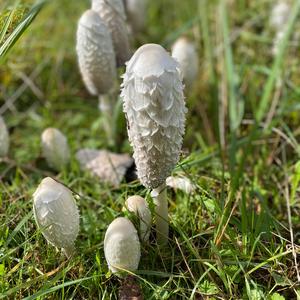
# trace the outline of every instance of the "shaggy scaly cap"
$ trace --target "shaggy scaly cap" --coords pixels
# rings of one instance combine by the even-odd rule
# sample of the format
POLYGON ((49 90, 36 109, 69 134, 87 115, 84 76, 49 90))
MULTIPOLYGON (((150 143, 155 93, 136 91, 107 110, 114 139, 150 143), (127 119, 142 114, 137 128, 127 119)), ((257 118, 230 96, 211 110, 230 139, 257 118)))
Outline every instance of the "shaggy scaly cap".
POLYGON ((179 73, 178 64, 161 46, 154 44, 146 44, 138 49, 128 63, 122 86, 123 107, 127 117, 129 139, 134 149, 134 158, 137 166, 138 176, 144 186, 154 189, 163 184, 178 161, 182 145, 182 141, 184 132, 185 116, 187 110, 185 105, 182 80, 179 73))
POLYGON ((42 151, 45 158, 49 166, 53 168, 59 172, 65 166, 69 163, 70 157, 70 152, 67 140, 65 136, 56 128, 48 128, 43 131, 41 138, 42 151))
POLYGON ((173 57, 179 62, 180 68, 184 81, 188 88, 190 88, 193 84, 197 77, 199 68, 199 63, 198 56, 195 45, 185 37, 180 37, 182 38, 177 39, 172 48, 172 57, 173 57))
POLYGON ((78 58, 79 66, 82 77, 86 87, 92 95, 107 94, 113 86, 116 78, 116 66, 115 55, 110 34, 106 26, 97 13, 91 10, 87 10, 81 17, 78 24, 76 49, 78 58))
POLYGON ((124 65, 125 62, 129 59, 130 55, 130 49, 127 29, 126 22, 126 17, 124 5, 122 0, 92 0, 92 10, 98 13, 110 32, 112 39, 117 61, 118 66, 124 65))
POLYGON ((2 117, 0 115, 0 157, 3 157, 7 155, 8 154, 9 146, 9 134, 5 123, 2 117))
POLYGON ((104 245, 104 251, 106 260, 108 264, 109 268, 113 273, 117 273, 122 272, 122 269, 130 271, 136 271, 138 268, 141 252, 140 248, 140 244, 137 232, 132 223, 128 219, 121 217, 119 217, 112 222, 109 226, 105 234, 104 245))
POLYGON ((35 219, 37 224, 41 229, 44 236, 49 243, 59 248, 62 248, 66 251, 67 255, 74 246, 74 242, 78 234, 79 228, 79 213, 74 199, 70 190, 61 184, 49 177, 45 177, 42 181, 33 195, 34 204, 33 205, 35 219))
POLYGON ((125 203, 125 208, 126 206, 127 210, 133 213, 139 218, 140 222, 139 230, 140 236, 141 241, 145 242, 148 241, 150 233, 151 221, 151 213, 147 203, 145 199, 139 196, 135 195, 128 198, 125 203))

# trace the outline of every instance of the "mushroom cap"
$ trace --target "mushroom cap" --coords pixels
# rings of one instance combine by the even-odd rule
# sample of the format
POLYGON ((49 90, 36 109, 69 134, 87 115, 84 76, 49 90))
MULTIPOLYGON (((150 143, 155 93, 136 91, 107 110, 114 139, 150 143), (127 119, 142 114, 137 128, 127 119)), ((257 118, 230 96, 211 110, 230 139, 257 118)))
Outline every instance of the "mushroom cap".
POLYGON ((128 133, 129 139, 134 150, 134 157, 137 168, 138 176, 144 186, 154 189, 163 184, 178 161, 181 149, 183 136, 185 128, 185 119, 186 109, 184 100, 182 79, 179 73, 178 64, 167 52, 164 48, 159 45, 153 44, 146 44, 138 49, 127 64, 126 72, 123 76, 123 80, 121 96, 123 100, 123 109, 126 114, 128 125, 128 133))
POLYGON ((134 32, 138 32, 144 29, 145 25, 146 17, 146 0, 127 0, 125 1, 126 5, 126 10, 128 18, 128 20, 134 32))
POLYGON ((76 203, 71 192, 68 188, 49 177, 43 179, 33 195, 33 207, 35 219, 38 226, 41 230, 43 235, 49 243, 59 248, 69 249, 73 247, 75 241, 79 231, 79 214, 76 203))
POLYGON ((182 74, 184 81, 188 88, 192 87, 193 84, 197 77, 199 69, 199 61, 197 51, 195 46, 193 42, 189 41, 186 37, 181 37, 177 39, 172 48, 172 57, 176 59, 180 66, 180 70, 182 74))
POLYGON ((111 35, 114 49, 115 51, 117 63, 118 66, 124 65, 125 62, 129 59, 130 55, 130 49, 129 40, 126 23, 126 17, 124 5, 122 0, 92 0, 92 10, 98 13, 101 18, 107 27, 111 35))
POLYGON ((97 13, 92 10, 87 10, 81 17, 78 23, 76 49, 78 58, 78 62, 83 81, 86 87, 91 94, 94 95, 106 94, 111 90, 117 77, 115 55, 111 37, 108 29, 97 13))
POLYGON ((133 213, 139 218, 140 222, 140 226, 139 231, 141 240, 144 242, 148 241, 150 233, 151 221, 152 218, 150 208, 149 210, 148 204, 145 199, 137 195, 135 195, 128 198, 125 203, 125 206, 128 210, 129 211, 133 213))
POLYGON ((3 157, 7 156, 9 148, 10 141, 9 140, 9 133, 6 125, 3 118, 0 115, 0 157, 3 157))
POLYGON ((122 270, 137 271, 140 259, 141 252, 140 248, 140 244, 137 232, 132 223, 127 219, 123 217, 119 217, 114 220, 109 226, 105 234, 104 245, 104 251, 106 260, 108 264, 109 268, 113 273, 117 273, 120 277, 122 270))
POLYGON ((67 140, 65 136, 58 129, 54 128, 48 128, 43 131, 41 138, 42 151, 45 158, 50 167, 54 168, 55 170, 59 171, 65 166, 69 163, 70 157, 70 152, 67 140))

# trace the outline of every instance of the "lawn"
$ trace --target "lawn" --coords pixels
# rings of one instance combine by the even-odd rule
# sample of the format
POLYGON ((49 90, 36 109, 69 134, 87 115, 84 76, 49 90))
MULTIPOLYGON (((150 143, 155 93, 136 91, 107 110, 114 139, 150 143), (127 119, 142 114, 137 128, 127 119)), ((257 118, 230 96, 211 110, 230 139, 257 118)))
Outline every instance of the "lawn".
MULTIPOLYGON (((0 299, 117 299, 121 289, 139 288, 142 299, 300 299, 299 255, 300 251, 300 144, 300 46, 299 0, 290 1, 292 10, 276 55, 272 51, 275 33, 268 22, 275 0, 154 0, 148 1, 147 26, 131 41, 134 49, 146 43, 158 43, 170 51, 175 39, 184 34, 194 40, 199 54, 199 74, 193 88, 185 93, 188 110, 183 148, 179 162, 172 175, 185 174, 196 186, 196 192, 191 194, 168 189, 170 232, 168 243, 164 248, 158 246, 152 229, 149 244, 142 244, 142 255, 138 271, 127 280, 123 280, 110 273, 104 255, 103 242, 106 229, 116 217, 126 215, 122 208, 126 199, 133 194, 143 196, 152 205, 150 193, 137 181, 123 181, 120 187, 114 188, 80 169, 74 153, 81 148, 108 149, 120 153, 133 153, 128 141, 125 119, 120 98, 111 121, 117 143, 108 146, 97 98, 89 95, 83 84, 78 68, 75 46, 77 22, 82 13, 90 7, 90 1, 40 1, 38 8, 34 0, 5 0, 0 2, 0 113, 6 121, 10 135, 10 149, 8 157, 0 160, 0 299), (36 225, 33 214, 33 193, 42 179, 51 176, 70 188, 74 193, 80 213, 80 231, 76 243, 76 253, 69 259, 49 245, 36 225), (71 163, 59 173, 49 168, 41 154, 41 134, 46 127, 56 127, 66 135, 71 149, 71 163), (7 46, 7 41, 16 37, 16 29, 28 19, 28 28, 20 30, 18 41, 7 46), (3 35, 3 29, 9 17, 10 22, 3 35)), ((119 85, 125 69, 119 68, 119 85)))

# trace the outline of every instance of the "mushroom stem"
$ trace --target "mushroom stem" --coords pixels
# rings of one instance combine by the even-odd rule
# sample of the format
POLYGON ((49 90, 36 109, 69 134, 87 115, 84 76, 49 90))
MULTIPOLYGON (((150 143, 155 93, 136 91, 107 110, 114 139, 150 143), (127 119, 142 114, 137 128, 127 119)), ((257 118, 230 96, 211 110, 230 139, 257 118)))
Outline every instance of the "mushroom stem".
POLYGON ((114 134, 114 128, 112 123, 113 113, 113 107, 111 99, 109 94, 101 95, 99 95, 99 110, 100 110, 102 114, 103 124, 103 128, 106 134, 108 143, 110 146, 114 146, 115 141, 114 134))
POLYGON ((163 245, 167 243, 168 239, 169 230, 168 217, 168 209, 167 192, 165 183, 160 186, 159 187, 152 190, 151 195, 153 198, 155 206, 155 212, 156 234, 157 242, 159 245, 163 245))

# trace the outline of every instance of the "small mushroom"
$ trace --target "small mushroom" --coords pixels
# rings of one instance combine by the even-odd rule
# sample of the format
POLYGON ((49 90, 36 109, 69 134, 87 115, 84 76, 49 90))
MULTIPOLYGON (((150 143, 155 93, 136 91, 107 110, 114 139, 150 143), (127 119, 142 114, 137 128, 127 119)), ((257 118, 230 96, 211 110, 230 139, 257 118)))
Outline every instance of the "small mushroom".
POLYGON ((194 43, 189 40, 185 37, 181 37, 177 39, 172 48, 172 57, 178 61, 180 66, 180 70, 187 88, 189 89, 192 88, 195 81, 197 77, 199 70, 199 63, 198 54, 194 43))
POLYGON ((49 166, 57 171, 61 171, 69 162, 70 158, 70 152, 67 140, 65 136, 64 136, 62 132, 55 128, 48 128, 43 131, 41 138, 42 153, 46 160, 49 166))
POLYGON ((3 118, 0 115, 0 157, 3 157, 7 156, 9 148, 10 141, 9 140, 9 133, 6 125, 3 118))
POLYGON ((108 264, 110 270, 118 276, 122 277, 124 271, 128 271, 133 272, 137 270, 139 264, 141 253, 140 244, 137 232, 135 228, 131 222, 127 219, 123 217, 119 217, 114 220, 109 226, 105 234, 104 245, 104 251, 106 260, 108 264))
POLYGON ((127 171, 133 164, 133 159, 127 154, 117 154, 104 150, 82 149, 77 152, 76 157, 80 164, 81 169, 90 171, 93 174, 97 176, 104 182, 110 184, 115 187, 119 187, 127 171))
POLYGON ((142 242, 147 242, 149 239, 150 232, 151 226, 151 219, 152 219, 150 210, 147 203, 145 199, 139 196, 135 195, 128 198, 125 203, 125 206, 128 211, 134 213, 139 219, 140 224, 139 227, 139 235, 142 242))
POLYGON ((133 155, 137 168, 138 177, 145 187, 152 189, 152 193, 156 207, 156 223, 157 239, 159 244, 163 244, 167 242, 168 234, 168 204, 166 196, 165 182, 179 159, 185 127, 185 115, 187 110, 185 104, 183 92, 183 85, 181 77, 179 73, 178 63, 168 54, 164 48, 156 44, 146 44, 138 49, 127 64, 126 72, 123 76, 123 80, 121 96, 123 100, 123 109, 126 115, 128 126, 128 133, 129 139, 134 151, 133 155))
POLYGON ((35 220, 43 235, 50 244, 58 248, 62 248, 66 255, 70 257, 74 251, 74 243, 79 231, 79 214, 76 203, 72 195, 72 193, 68 188, 49 177, 45 177, 42 181, 33 195, 33 208, 35 220))
POLYGON ((116 56, 117 66, 122 66, 129 59, 130 55, 130 50, 129 41, 126 23, 126 17, 124 5, 122 0, 92 0, 92 10, 98 13, 101 18, 107 27, 111 35, 116 56))

